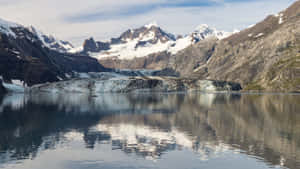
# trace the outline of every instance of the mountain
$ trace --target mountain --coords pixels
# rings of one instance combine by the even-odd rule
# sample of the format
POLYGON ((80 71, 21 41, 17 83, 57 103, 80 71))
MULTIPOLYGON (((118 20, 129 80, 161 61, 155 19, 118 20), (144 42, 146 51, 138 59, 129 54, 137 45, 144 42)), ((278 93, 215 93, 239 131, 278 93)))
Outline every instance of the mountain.
POLYGON ((211 37, 215 37, 219 39, 222 39, 232 34, 227 32, 222 31, 218 31, 214 28, 212 28, 207 25, 200 25, 189 35, 176 37, 175 35, 168 33, 160 28, 156 23, 151 23, 136 29, 130 29, 121 34, 118 38, 113 38, 108 42, 97 42, 92 38, 85 40, 83 47, 78 51, 73 49, 73 52, 77 52, 90 55, 90 56, 98 59, 100 63, 107 67, 114 68, 135 68, 133 69, 150 68, 144 64, 145 60, 149 59, 153 60, 152 56, 157 54, 161 55, 168 55, 168 57, 175 54, 191 45, 203 40, 211 37), (136 63, 138 64, 127 65, 127 62, 136 63))
POLYGON ((35 34, 38 38, 43 44, 44 46, 49 48, 50 49, 54 50, 58 52, 65 53, 74 48, 74 47, 70 42, 56 39, 56 38, 51 35, 47 35, 40 31, 36 29, 32 26, 31 26, 27 28, 31 33, 35 34))
POLYGON ((251 27, 219 41, 208 39, 192 46, 175 55, 172 62, 168 66, 181 73, 182 76, 191 76, 203 79, 209 79, 231 81, 239 82, 245 90, 291 91, 300 91, 300 1, 296 1, 292 6, 277 14, 268 16, 266 19, 251 27))
MULTIPOLYGON (((220 40, 225 38, 231 35, 233 33, 222 31, 218 31, 217 29, 210 27, 206 24, 201 24, 203 25, 200 25, 188 36, 192 37, 194 42, 198 42, 202 40, 204 40, 210 37, 214 37, 220 40)), ((239 31, 234 31, 234 33, 238 32, 239 31)))
POLYGON ((30 86, 34 84, 41 83, 58 81, 66 78, 74 72, 87 72, 94 71, 94 72, 107 70, 99 64, 96 60, 85 55, 77 55, 60 52, 68 49, 69 43, 63 41, 59 41, 52 37, 44 35, 32 27, 27 28, 19 24, 6 21, 1 19, 0 22, 0 75, 4 81, 10 83, 14 80, 22 81, 22 83, 30 86))

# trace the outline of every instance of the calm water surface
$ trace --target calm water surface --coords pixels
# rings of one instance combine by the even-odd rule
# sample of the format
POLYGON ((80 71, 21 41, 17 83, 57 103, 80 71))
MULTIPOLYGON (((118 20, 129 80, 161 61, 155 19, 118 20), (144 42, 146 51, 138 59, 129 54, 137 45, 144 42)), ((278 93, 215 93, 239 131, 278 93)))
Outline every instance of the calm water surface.
POLYGON ((60 94, 9 95, 0 98, 0 168, 9 169, 13 168, 22 169, 94 169, 102 168, 117 169, 124 168, 149 169, 196 169, 203 168, 226 169, 241 168, 245 169, 264 168, 300 168, 300 95, 267 94, 263 95, 249 94, 233 94, 179 93, 167 94, 154 93, 150 94, 105 94, 97 97, 75 94, 60 94))

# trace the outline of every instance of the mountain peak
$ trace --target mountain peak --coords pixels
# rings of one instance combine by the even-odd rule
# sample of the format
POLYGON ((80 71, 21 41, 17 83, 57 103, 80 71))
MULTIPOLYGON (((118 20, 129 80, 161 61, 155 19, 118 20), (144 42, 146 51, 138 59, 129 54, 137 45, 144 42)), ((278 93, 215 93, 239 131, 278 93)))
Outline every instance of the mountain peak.
POLYGON ((202 24, 198 26, 197 26, 195 30, 194 31, 194 32, 203 33, 210 33, 218 30, 214 29, 216 28, 213 28, 206 24, 202 24))
POLYGON ((219 31, 215 28, 208 26, 210 25, 204 24, 200 24, 202 25, 197 26, 193 33, 192 34, 192 35, 196 42, 200 40, 201 40, 205 39, 209 37, 213 37, 213 36, 219 39, 223 39, 231 35, 232 33, 227 32, 223 31, 219 31))
POLYGON ((22 26, 20 25, 19 24, 4 20, 0 18, 0 33, 5 33, 3 34, 9 35, 15 37, 15 33, 10 29, 12 28, 18 27, 22 26))
POLYGON ((156 21, 153 21, 148 24, 147 24, 143 26, 149 29, 152 27, 159 27, 156 21))
POLYGON ((42 42, 44 46, 49 48, 50 49, 60 52, 64 53, 73 48, 74 48, 72 44, 69 42, 60 40, 51 35, 47 35, 45 34, 41 31, 32 26, 27 27, 27 29, 32 33, 42 42))
POLYGON ((210 27, 206 24, 200 24, 202 25, 198 25, 196 28, 196 30, 200 31, 204 31, 208 29, 210 29, 210 27))

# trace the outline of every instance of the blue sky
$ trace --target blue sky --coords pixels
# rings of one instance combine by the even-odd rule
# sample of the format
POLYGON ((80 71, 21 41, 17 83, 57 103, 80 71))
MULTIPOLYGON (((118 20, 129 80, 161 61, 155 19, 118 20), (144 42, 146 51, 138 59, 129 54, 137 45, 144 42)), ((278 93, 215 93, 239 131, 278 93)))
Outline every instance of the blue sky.
POLYGON ((46 33, 50 33, 62 39, 69 40, 76 45, 80 45, 85 38, 92 36, 99 40, 105 40, 117 36, 124 31, 130 28, 135 28, 156 20, 161 27, 169 32, 177 34, 187 34, 200 24, 207 24, 220 30, 233 31, 235 28, 240 30, 260 21, 268 15, 276 13, 286 8, 297 0, 83 0, 0 0, 0 18, 20 23, 28 26, 32 25, 46 33))

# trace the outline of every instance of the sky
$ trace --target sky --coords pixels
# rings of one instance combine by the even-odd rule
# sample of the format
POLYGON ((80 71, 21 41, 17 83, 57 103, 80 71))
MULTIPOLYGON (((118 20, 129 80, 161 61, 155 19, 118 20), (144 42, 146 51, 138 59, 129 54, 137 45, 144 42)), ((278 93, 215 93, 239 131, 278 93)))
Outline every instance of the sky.
POLYGON ((137 28, 153 21, 157 22, 162 28, 168 32, 179 35, 184 35, 190 33, 200 24, 207 24, 220 30, 231 31, 235 29, 241 30, 260 21, 270 14, 274 14, 285 9, 297 0, 0 0, 0 18, 22 24, 26 26, 33 26, 47 34, 51 34, 60 39, 69 41, 76 46, 81 45, 86 38, 93 37, 97 40, 107 40, 113 37, 117 37, 123 32, 131 28, 137 28))

